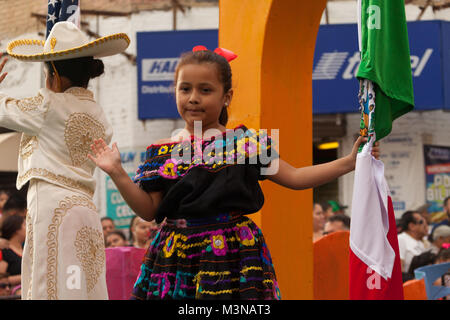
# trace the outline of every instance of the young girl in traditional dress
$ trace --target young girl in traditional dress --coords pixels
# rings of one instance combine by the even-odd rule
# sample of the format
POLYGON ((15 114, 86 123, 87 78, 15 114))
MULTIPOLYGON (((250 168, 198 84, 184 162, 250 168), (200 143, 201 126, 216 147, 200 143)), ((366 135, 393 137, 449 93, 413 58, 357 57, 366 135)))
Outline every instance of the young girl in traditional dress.
POLYGON ((176 69, 175 78, 176 101, 178 112, 185 122, 185 130, 188 134, 183 138, 162 140, 148 147, 146 162, 139 167, 133 183, 121 166, 120 155, 116 143, 110 148, 99 138, 92 146, 93 155, 88 156, 103 170, 110 175, 123 197, 136 214, 148 221, 155 219, 159 223, 166 217, 166 223, 153 241, 147 252, 131 298, 143 299, 280 299, 280 294, 270 254, 261 231, 247 216, 261 209, 264 199, 258 180, 268 179, 285 187, 298 190, 318 186, 354 170, 358 147, 365 139, 358 138, 350 155, 329 163, 303 168, 295 168, 278 157, 267 134, 248 129, 243 125, 227 131, 227 110, 233 95, 229 60, 237 56, 224 49, 209 51, 202 47, 196 47, 193 51, 183 55, 176 69), (273 176, 261 174, 269 165, 267 157, 278 170, 273 176), (201 121, 201 138, 195 135, 195 125, 201 121))

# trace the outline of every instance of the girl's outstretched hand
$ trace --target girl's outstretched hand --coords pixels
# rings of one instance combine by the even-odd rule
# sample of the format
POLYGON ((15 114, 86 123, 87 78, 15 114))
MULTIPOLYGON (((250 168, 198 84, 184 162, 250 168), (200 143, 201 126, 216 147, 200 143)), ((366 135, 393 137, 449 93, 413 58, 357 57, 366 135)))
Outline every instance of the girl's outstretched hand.
MULTIPOLYGON (((4 67, 8 59, 9 58, 4 58, 0 65, 0 83, 4 80, 7 75, 7 73, 2 73, 4 67)), ((2 55, 2 54, 1 52, 0 55, 0 59, 2 55)))
POLYGON ((121 159, 119 150, 116 143, 112 144, 112 148, 109 148, 102 138, 97 140, 94 140, 94 142, 91 146, 92 154, 88 154, 88 158, 92 160, 97 166, 109 175, 111 175, 115 172, 121 168, 121 159))

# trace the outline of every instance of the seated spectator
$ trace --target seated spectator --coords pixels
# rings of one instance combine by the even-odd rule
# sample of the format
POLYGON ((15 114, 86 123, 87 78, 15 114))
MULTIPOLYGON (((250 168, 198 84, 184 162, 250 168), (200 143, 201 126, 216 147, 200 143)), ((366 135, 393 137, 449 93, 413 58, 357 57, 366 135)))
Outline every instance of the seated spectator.
POLYGON ((429 251, 426 251, 422 253, 413 257, 412 259, 407 273, 402 273, 402 278, 403 282, 414 279, 415 278, 415 274, 414 272, 417 268, 425 266, 434 264, 436 260, 436 254, 433 253, 429 251))
MULTIPOLYGON (((9 274, 5 273, 0 273, 0 297, 10 296, 12 294, 11 291, 11 285, 8 280, 8 278, 9 274)), ((2 261, 1 252, 0 250, 0 252, 0 265, 2 261)))
POLYGON ((111 217, 102 217, 101 219, 101 223, 105 240, 106 242, 106 237, 111 231, 115 230, 115 225, 111 217))
POLYGON ((433 230, 433 233, 429 235, 431 236, 429 238, 432 243, 431 244, 431 250, 434 254, 438 254, 441 248, 444 243, 450 243, 450 227, 446 225, 440 225, 440 226, 433 230))
POLYGON ((113 230, 107 234, 105 239, 106 245, 107 248, 114 247, 122 247, 127 246, 129 245, 125 235, 121 230, 113 230))
POLYGON ((340 231, 349 231, 350 229, 350 221, 351 221, 349 217, 343 214, 337 214, 327 219, 329 220, 325 223, 324 231, 323 234, 325 235, 333 232, 340 231))
POLYGON ((25 240, 26 234, 26 229, 25 218, 20 215, 13 215, 7 217, 3 222, 1 229, 3 237, 9 241, 9 249, 1 249, 2 255, 2 262, 7 262, 0 265, 0 273, 9 273, 8 279, 9 283, 14 287, 21 284, 21 265, 23 249, 22 246, 25 240))
POLYGON ((398 239, 400 259, 403 273, 407 273, 409 269, 413 257, 419 255, 427 250, 423 239, 428 233, 428 226, 425 219, 418 213, 413 211, 406 211, 402 216, 402 228, 403 232, 398 235, 398 239))
POLYGON ((318 203, 314 203, 313 206, 313 242, 319 239, 323 236, 323 231, 326 219, 324 211, 322 210, 322 206, 318 203))

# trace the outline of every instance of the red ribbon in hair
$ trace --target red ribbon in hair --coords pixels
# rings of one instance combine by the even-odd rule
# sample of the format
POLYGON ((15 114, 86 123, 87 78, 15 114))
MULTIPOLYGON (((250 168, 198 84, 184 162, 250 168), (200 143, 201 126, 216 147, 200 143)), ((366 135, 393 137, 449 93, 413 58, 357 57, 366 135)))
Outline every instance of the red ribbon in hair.
MULTIPOLYGON (((217 48, 213 51, 217 54, 222 56, 229 62, 237 58, 237 55, 231 51, 223 48, 217 48)), ((193 52, 200 51, 208 51, 208 50, 205 46, 199 45, 197 46, 195 46, 192 50, 193 52)))

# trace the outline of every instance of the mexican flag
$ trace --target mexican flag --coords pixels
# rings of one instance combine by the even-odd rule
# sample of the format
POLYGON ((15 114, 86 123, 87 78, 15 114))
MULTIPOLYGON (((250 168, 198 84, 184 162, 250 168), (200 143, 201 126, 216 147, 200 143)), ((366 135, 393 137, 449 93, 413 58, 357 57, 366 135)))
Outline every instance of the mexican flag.
POLYGON ((350 299, 377 299, 382 300, 403 299, 403 288, 397 235, 394 212, 388 186, 384 176, 384 164, 370 155, 373 143, 389 134, 392 128, 392 121, 413 109, 414 102, 408 38, 404 4, 404 0, 358 0, 359 36, 361 63, 357 73, 360 83, 360 100, 361 118, 360 133, 367 136, 369 140, 361 149, 357 156, 352 204, 352 210, 350 234, 350 261, 349 274, 350 299))

